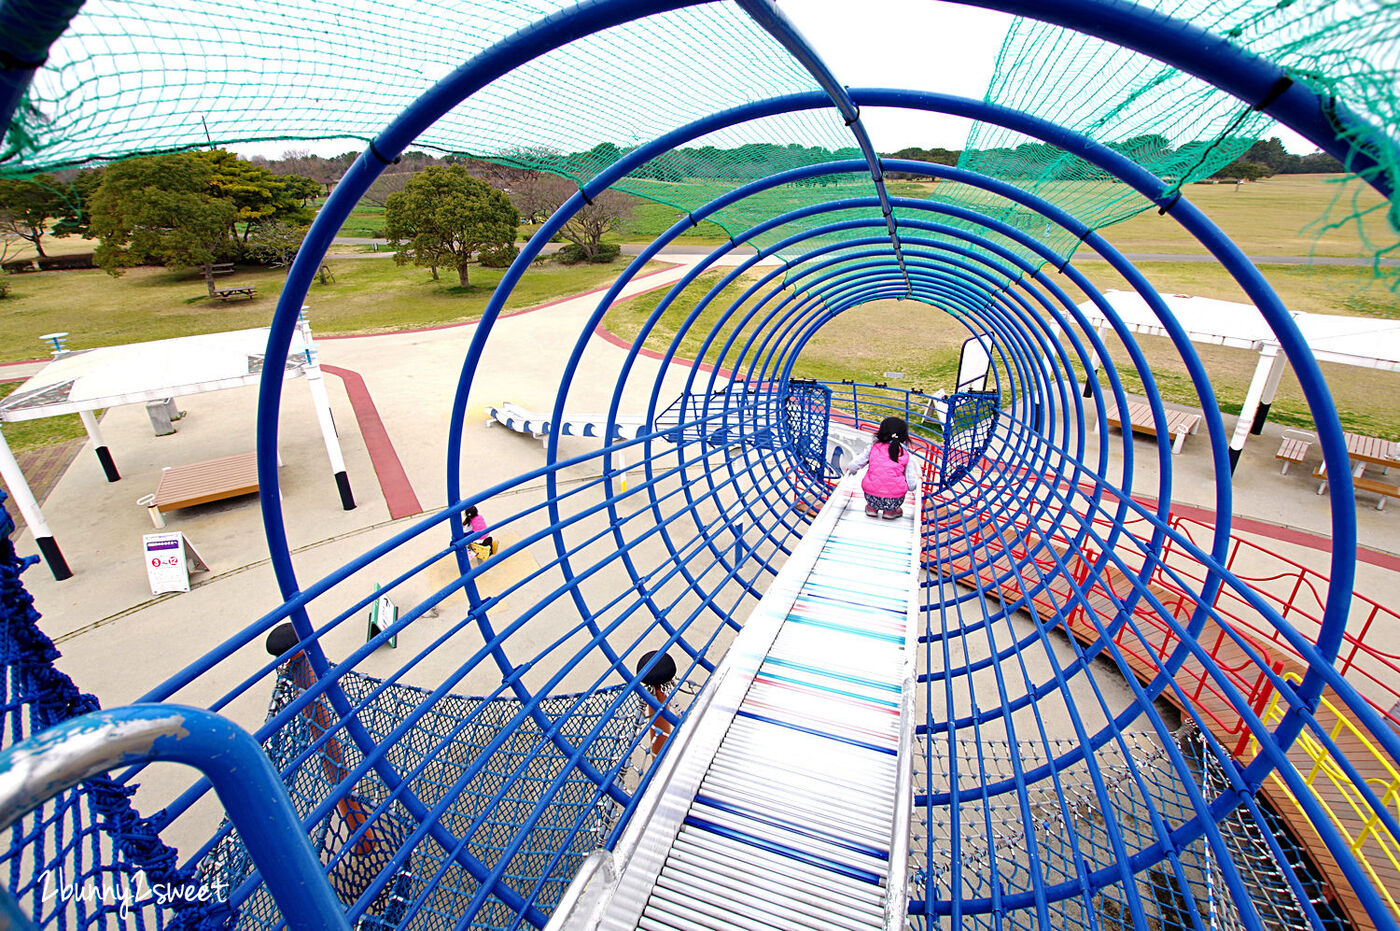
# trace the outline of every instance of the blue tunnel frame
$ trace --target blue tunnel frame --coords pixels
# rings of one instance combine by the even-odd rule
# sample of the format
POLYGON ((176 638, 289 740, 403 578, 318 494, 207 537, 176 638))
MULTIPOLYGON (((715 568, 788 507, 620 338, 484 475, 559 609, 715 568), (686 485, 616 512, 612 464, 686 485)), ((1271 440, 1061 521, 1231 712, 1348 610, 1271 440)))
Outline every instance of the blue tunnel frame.
MULTIPOLYGON (((1355 549, 1355 518, 1348 506, 1352 500, 1348 469, 1338 467, 1347 462, 1340 427, 1320 373, 1286 312, 1261 277, 1231 243, 1176 191, 1111 150, 1045 122, 981 102, 895 90, 852 91, 843 102, 841 93, 797 95, 740 107, 697 121, 636 149, 588 183, 550 219, 532 244, 545 242, 583 203, 650 158, 720 127, 798 109, 828 107, 835 100, 839 109, 848 114, 861 105, 918 107, 997 123, 1060 146, 1123 179, 1184 225, 1229 270, 1274 327, 1289 361, 1294 367, 1317 422, 1324 460, 1338 480, 1332 484, 1334 555, 1332 582, 1323 628, 1309 673, 1294 695, 1281 680, 1274 684, 1297 703, 1265 747, 1277 742, 1256 761, 1245 775, 1245 786, 1256 788, 1271 769, 1283 762, 1281 752, 1303 727, 1302 708, 1314 707, 1324 684, 1337 690, 1363 718, 1371 713, 1339 678, 1321 671, 1339 647, 1345 615, 1338 593, 1350 590, 1352 566, 1344 555, 1355 549)), ((587 4, 575 13, 551 17, 475 59, 414 104, 369 147, 325 206, 292 270, 275 318, 268 351, 272 357, 285 356, 292 326, 317 262, 335 229, 381 170, 442 112, 515 65, 572 39, 643 14, 679 7, 686 4, 644 4, 616 1, 587 4)), ((1139 48, 1239 93, 1254 96, 1264 110, 1308 135, 1330 152, 1342 149, 1352 170, 1366 170, 1350 143, 1317 131, 1325 105, 1296 82, 1264 104, 1264 100, 1282 79, 1275 67, 1233 50, 1227 54, 1217 48, 1196 56, 1183 38, 1190 30, 1168 35, 1161 48, 1139 48)), ((857 291, 842 296, 830 314, 878 297, 900 296, 931 300, 927 285, 911 274, 901 244, 910 241, 898 233, 915 225, 896 221, 894 209, 928 209, 925 203, 888 197, 881 184, 881 170, 910 170, 929 175, 944 169, 912 163, 872 162, 869 151, 864 166, 873 169, 879 203, 890 231, 895 261, 884 268, 895 273, 896 285, 872 284, 868 274, 857 280, 857 291)), ((465 506, 459 485, 461 438, 467 393, 487 337, 509 294, 538 248, 528 244, 506 275, 482 317, 464 362, 451 421, 447 470, 450 508, 454 512, 465 506)), ((1125 4, 1061 3, 1016 12, 1079 26, 1110 7, 1117 15, 1113 22, 1141 26, 1151 19, 1145 12, 1125 4)), ((276 471, 267 452, 276 446, 276 412, 280 399, 280 382, 265 378, 260 393, 259 477, 276 488, 276 471)), ((265 525, 276 571, 285 596, 294 603, 299 593, 275 496, 266 497, 265 525)), ((708 214, 751 193, 752 184, 695 211, 661 237, 633 263, 601 303, 593 323, 622 286, 663 243, 708 214)), ((1158 442, 1162 481, 1153 546, 1159 546, 1167 530, 1160 520, 1170 502, 1170 465, 1164 439, 1158 442)), ((1218 476, 1230 474, 1223 428, 1217 412, 1206 416, 1218 476)), ((1228 482, 1217 481, 1217 510, 1221 518, 1214 546, 1217 561, 1229 533, 1230 496, 1228 482)), ((1178 326, 1172 335, 1204 400, 1210 397, 1209 383, 1178 326)), ((307 619, 300 611, 291 615, 320 675, 328 671, 307 619)), ((1061 224, 1072 231, 1077 225, 1081 240, 1104 255, 1116 255, 1100 237, 1066 215, 1061 224)), ((1117 402, 1123 401, 1122 389, 1092 328, 1084 328, 1082 318, 1078 320, 1103 363, 1117 402)), ((532 699, 498 645, 493 654, 518 696, 527 703, 532 699)), ((581 342, 565 374, 554 412, 556 420, 562 411, 568 380, 582 348, 581 342)), ((1035 269, 1020 269, 1066 304, 1064 294, 1035 269)), ((326 691, 340 714, 349 710, 332 679, 326 691)), ((1125 260, 1120 267, 1140 289, 1145 283, 1125 260)), ((1119 320, 1113 320, 1117 334, 1130 349, 1134 344, 1119 320)), ((1156 417, 1164 416, 1160 398, 1154 390, 1148 392, 1156 417)), ((1131 445, 1124 446, 1124 473, 1131 479, 1131 445)), ((1129 508, 1126 482, 1118 505, 1120 515, 1129 508)), ((550 514, 556 525, 556 544, 563 559, 567 558, 557 531, 558 511, 550 514)), ((469 578, 465 586, 475 606, 481 601, 469 578)), ((577 586, 568 590, 588 617, 577 586)), ((549 438, 551 460, 557 455, 557 433, 549 438)), ((795 37, 778 28, 779 38, 791 47, 795 37)), ((494 635, 483 614, 481 625, 489 642, 494 635)), ((1046 217, 1057 212, 1044 202, 1036 205, 1046 217)), ((1178 665, 1189 651, 1183 644, 1173 659, 1178 665)), ((964 217, 995 230, 989 218, 964 217)), ((1040 255, 1049 263, 1061 258, 1039 248, 1040 255)), ((1140 372, 1151 378, 1143 359, 1134 358, 1140 372)), ((462 538, 461 529, 454 520, 450 525, 455 540, 462 538)), ((1096 388, 1093 401, 1101 414, 1103 398, 1096 388)), ((1217 588, 1224 579, 1223 571, 1208 583, 1217 588)), ((1075 337, 1075 348, 1084 360, 1084 345, 1075 337)), ((1294 644, 1306 655, 1310 655, 1310 644, 1294 644)), ((882 271, 880 262, 871 262, 870 273, 882 271)), ((1385 180, 1368 177, 1384 192, 1385 180)), ((808 327, 806 339, 821 325, 816 322, 808 327)), ((619 399, 615 396, 610 415, 615 416, 619 399)), ((867 140, 858 132, 863 149, 869 149, 867 140)), ((1253 720, 1250 726, 1262 732, 1262 725, 1253 720)), ((990 244, 984 240, 976 243, 985 250, 990 244)), ((1164 321, 1175 324, 1169 314, 1163 314, 1164 321)), ((1062 270, 1074 277, 1067 263, 1062 270)), ((552 483, 553 470, 544 475, 552 483)), ((353 716, 348 724, 354 736, 353 716)), ((829 80, 823 86, 839 87, 829 80)), ((972 181, 971 175, 955 180, 972 181)), ((807 48, 809 60, 817 61, 807 48)), ((1333 836, 1329 844, 1341 843, 1333 836)))
MULTIPOLYGON (((1284 752, 1308 724, 1325 687, 1336 692, 1390 753, 1400 759, 1400 740, 1332 668, 1344 635, 1357 532, 1348 456, 1326 382, 1288 312, 1239 249, 1177 190, 1105 146, 1049 122, 984 102, 914 91, 845 88, 770 1, 738 2, 806 67, 823 90, 734 107, 680 127, 628 153, 587 183, 554 214, 509 268, 478 323, 463 363, 449 426, 446 507, 303 591, 296 577, 278 494, 262 495, 264 528, 285 608, 319 681, 283 712, 283 720, 324 695, 365 757, 358 772, 375 771, 421 824, 481 885, 473 908, 492 895, 539 927, 546 916, 500 879, 508 856, 491 870, 463 851, 463 840, 444 829, 374 746, 324 654, 304 604, 381 555, 438 523, 445 523, 486 648, 468 663, 492 657, 522 708, 600 788, 630 810, 641 790, 629 797, 589 765, 537 707, 542 690, 531 692, 504 648, 511 626, 495 631, 467 563, 460 510, 499 489, 463 498, 460 480, 467 396, 494 323, 539 248, 583 205, 649 159, 718 129, 765 117, 835 106, 851 130, 864 159, 803 167, 748 184, 690 213, 646 247, 601 299, 566 365, 551 418, 557 424, 588 338, 622 288, 677 235, 725 207, 781 183, 833 174, 868 172, 876 194, 801 208, 754 227, 713 251, 665 296, 630 349, 609 408, 609 424, 616 424, 623 386, 650 329, 675 297, 732 248, 788 224, 845 209, 879 209, 880 219, 822 221, 761 250, 711 289, 682 327, 684 333, 721 291, 760 260, 823 235, 883 228, 885 232, 810 249, 750 286, 725 314, 761 296, 718 353, 749 362, 743 379, 788 384, 803 347, 837 314, 874 300, 905 298, 944 311, 994 342, 997 389, 1012 404, 1011 437, 1039 489, 1062 508, 1056 527, 1077 500, 1096 510, 1111 495, 1117 525, 1103 538, 1087 524, 1077 533, 1101 548, 1098 569, 1113 561, 1129 514, 1152 523, 1145 560, 1113 626, 1133 625, 1132 608, 1141 600, 1163 610, 1144 582, 1154 570, 1173 571, 1155 556, 1169 537, 1209 568, 1202 599, 1228 586, 1276 625, 1310 667, 1298 686, 1269 675, 1290 709, 1271 733, 1254 713, 1242 714, 1262 752, 1240 772, 1227 767, 1232 789, 1211 801, 1195 790, 1198 817, 1170 833, 1157 821, 1160 843, 1131 857, 1116 834, 1120 863, 1091 877, 1091 890, 1131 878, 1145 863, 1169 859, 1179 875, 1183 867, 1171 853, 1203 834, 1220 846, 1217 821, 1239 805, 1258 814, 1254 793, 1274 771, 1290 784, 1334 853, 1346 846, 1286 763, 1284 752), (1100 235, 1053 204, 989 177, 923 162, 879 158, 859 117, 863 106, 912 108, 994 123, 1057 146, 1121 179, 1182 225, 1218 259, 1269 321, 1309 403, 1331 482, 1333 562, 1320 636, 1311 644, 1222 566, 1232 511, 1228 442, 1206 373, 1187 336, 1139 272, 1100 235), (1160 315, 1203 401, 1215 468, 1217 528, 1208 553, 1175 535, 1165 523, 1172 500, 1170 446, 1159 431, 1157 507, 1148 510, 1133 500, 1133 442, 1124 436, 1121 487, 1106 482, 1108 442, 1100 441, 1096 466, 1084 463, 1085 400, 1075 389, 1074 363, 1102 362, 1087 394, 1101 423, 1107 388, 1121 408, 1123 384, 1103 342, 1064 290, 1036 264, 970 226, 1010 241, 1071 279, 1105 314, 1145 387, 1155 419, 1165 415, 1150 369, 1123 321, 1069 260, 1011 226, 965 208, 891 196, 883 186, 886 171, 910 172, 975 186, 1033 210, 1109 261, 1160 315), (770 301, 776 302, 741 347, 732 344, 770 301), (964 225, 908 217, 915 211, 938 214, 964 225), (1052 455, 1070 474, 1049 475, 1052 455)), ((1130 47, 1210 82, 1303 134, 1389 197, 1395 182, 1380 168, 1387 139, 1334 99, 1280 68, 1186 23, 1118 0, 1055 0, 1036 2, 963 2, 1051 22, 1130 47)), ((591 0, 532 25, 466 63, 413 103, 370 144, 325 204, 291 269, 272 322, 267 358, 286 358, 302 302, 332 238, 370 184, 428 125, 498 77, 552 49, 633 19, 695 3, 591 0)), ((577 584, 558 500, 559 431, 548 435, 548 466, 528 474, 547 482, 548 530, 566 581, 552 596, 570 595, 594 640, 618 672, 621 659, 577 584)), ((1018 767, 1002 791, 1057 772, 1066 758, 1091 752, 1119 734, 1124 723, 1148 712, 1152 697, 1173 686, 1169 674, 1188 658, 1210 659, 1185 635, 1152 683, 1128 682, 1138 703, 1093 736, 1070 709, 1084 747, 1026 774, 1018 767)), ((263 487, 275 491, 281 374, 268 365, 258 393, 258 472, 263 487)), ((915 910, 953 915, 1032 906, 1048 922, 1047 895, 1065 890, 1040 886, 1024 895, 915 903, 915 910)), ((278 620, 270 615, 145 696, 146 702, 169 696, 278 620)), ((643 573, 632 562, 618 516, 609 452, 604 453, 608 510, 627 571, 645 593, 643 573)), ((1378 925, 1396 927, 1388 911, 1352 861, 1337 857, 1378 925)), ((649 596, 639 602, 695 666, 709 663, 649 596)), ((645 483, 676 572, 698 588, 660 512, 649 457, 645 483)), ((7 119, 28 78, 7 73, 0 109, 7 119)), ((741 563, 708 546, 731 580, 740 577, 741 563)), ((770 477, 773 490, 812 491, 782 474, 770 477)), ((1012 515, 1007 502, 977 520, 995 525, 1012 515)), ((1241 879, 1227 860, 1224 876, 1233 893, 1244 895, 1241 879)), ((953 674, 945 636, 943 672, 925 678, 947 683, 953 674)), ((1117 655, 1110 628, 1100 628, 1099 650, 1117 655)), ((1207 613, 1198 606, 1183 634, 1198 633, 1207 613)), ((1061 687, 1074 668, 1057 669, 1043 688, 1061 687)), ((654 433, 609 449, 650 448, 654 433)), ((197 785, 171 808, 178 812, 204 791, 197 785)), ((988 627, 993 613, 977 591, 943 606, 981 598, 988 627)), ((650 397, 649 423, 661 404, 659 379, 650 397)), ((1014 642, 982 663, 1014 658, 1014 642)), ((790 533, 799 530, 788 515, 771 514, 790 533)), ((379 639, 417 619, 412 611, 379 639)), ((704 607, 733 625, 711 598, 704 607)), ((1384 814, 1386 830, 1400 834, 1392 814, 1384 814)), ((952 731, 962 722, 950 721, 927 732, 952 731)), ((696 357, 706 359, 717 325, 696 357)), ((643 669, 627 680, 637 693, 643 669)), ((463 672, 433 693, 446 694, 463 672)), ((756 594, 757 575, 741 585, 756 594)))

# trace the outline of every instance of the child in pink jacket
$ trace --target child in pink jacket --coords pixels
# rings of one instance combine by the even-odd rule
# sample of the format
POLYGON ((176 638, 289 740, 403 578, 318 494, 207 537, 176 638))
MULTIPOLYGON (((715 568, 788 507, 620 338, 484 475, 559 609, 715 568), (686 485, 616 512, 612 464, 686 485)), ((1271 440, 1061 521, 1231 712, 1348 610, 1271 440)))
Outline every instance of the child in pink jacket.
MULTIPOLYGON (((487 525, 477 507, 473 505, 465 509, 462 514, 464 529, 469 533, 484 534, 487 530, 487 525)), ((467 545, 480 562, 496 553, 497 548, 492 536, 483 536, 467 545)))
POLYGON ((845 471, 852 475, 864 465, 867 469, 860 485, 866 499, 866 515, 892 520, 903 516, 903 504, 906 494, 916 488, 918 479, 913 459, 905 447, 909 443, 908 426, 904 419, 892 415, 882 421, 870 446, 852 461, 845 471))

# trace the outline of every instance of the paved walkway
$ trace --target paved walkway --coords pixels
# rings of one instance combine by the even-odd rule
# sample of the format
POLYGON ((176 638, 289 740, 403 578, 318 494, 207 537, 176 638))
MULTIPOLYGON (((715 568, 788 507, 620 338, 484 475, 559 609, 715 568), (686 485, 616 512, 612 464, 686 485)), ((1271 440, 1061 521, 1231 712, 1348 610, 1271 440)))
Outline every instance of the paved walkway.
MULTIPOLYGON (((64 473, 87 443, 86 439, 76 439, 50 446, 15 452, 15 458, 28 482, 31 491, 42 506, 45 501, 64 473)), ((0 478, 0 489, 7 494, 3 505, 17 529, 23 526, 22 518, 10 497, 8 485, 0 478)))
MULTIPOLYGON (((155 438, 141 405, 112 409, 104 420, 104 432, 124 480, 108 485, 94 456, 67 450, 50 465, 45 515, 76 576, 56 584, 41 565, 24 576, 51 634, 63 643, 65 670, 106 704, 135 700, 147 688, 282 602, 268 564, 260 510, 251 497, 176 512, 167 529, 184 531, 213 569, 195 577, 190 594, 151 596, 141 559, 141 535, 152 530, 137 498, 154 490, 161 468, 254 449, 255 387, 187 397, 180 405, 189 412, 175 435, 155 438), (130 663, 112 662, 145 644, 160 644, 161 655, 130 663)), ((298 380, 286 382, 282 416, 280 490, 289 540, 303 586, 325 575, 436 509, 446 498, 446 426, 461 363, 475 323, 444 328, 319 340, 333 412, 357 503, 355 511, 342 511, 311 406, 298 380)), ((557 390, 560 370, 597 301, 596 292, 502 317, 491 336, 468 406, 464 464, 466 488, 485 488, 535 469, 545 462, 538 442, 485 424, 483 405, 509 400, 531 409, 550 409, 557 390)), ((1323 572, 1330 562, 1329 509, 1303 468, 1280 476, 1273 457, 1277 438, 1252 437, 1235 482, 1236 512, 1254 519, 1246 529, 1277 551, 1323 572)), ((1363 540, 1377 555, 1358 569, 1357 590, 1379 599, 1400 598, 1400 574, 1387 554, 1400 550, 1400 514, 1364 508, 1358 515, 1363 540)), ((599 334, 591 340, 568 401, 573 410, 595 409, 607 402, 625 351, 599 334)), ((1210 513, 1215 477, 1204 437, 1196 437, 1174 461, 1176 501, 1210 513)), ((447 581, 448 566, 437 565, 405 585, 401 604, 427 598, 447 581)), ((688 255, 675 254, 677 264, 632 282, 627 296, 675 282, 687 269, 688 255)), ((1155 486, 1150 442, 1137 440, 1136 492, 1150 494, 1155 486)), ((596 449, 595 441, 567 437, 560 453, 570 455, 596 449)), ((426 542, 403 550, 404 560, 433 552, 426 542)), ((659 361, 644 356, 636 363, 644 373, 656 372, 659 361)), ((26 532, 16 538, 22 553, 34 547, 26 532)), ((355 633, 347 630, 346 653, 353 649, 355 633)), ((378 569, 362 586, 384 578, 378 569)), ((441 528, 428 535, 440 547, 441 528)), ((6 376, 28 374, 6 367, 6 376)))

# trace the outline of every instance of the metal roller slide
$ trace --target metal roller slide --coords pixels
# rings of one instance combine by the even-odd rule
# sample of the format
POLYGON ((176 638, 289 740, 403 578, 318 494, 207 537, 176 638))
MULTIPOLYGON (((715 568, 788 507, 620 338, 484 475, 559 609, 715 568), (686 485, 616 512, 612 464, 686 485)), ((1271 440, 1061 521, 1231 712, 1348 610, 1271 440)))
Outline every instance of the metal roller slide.
POLYGON ((857 477, 847 477, 835 490, 750 618, 674 739, 648 791, 613 852, 596 851, 555 913, 550 929, 900 928, 905 916, 918 603, 922 501, 917 499, 901 518, 889 521, 866 516, 857 477))

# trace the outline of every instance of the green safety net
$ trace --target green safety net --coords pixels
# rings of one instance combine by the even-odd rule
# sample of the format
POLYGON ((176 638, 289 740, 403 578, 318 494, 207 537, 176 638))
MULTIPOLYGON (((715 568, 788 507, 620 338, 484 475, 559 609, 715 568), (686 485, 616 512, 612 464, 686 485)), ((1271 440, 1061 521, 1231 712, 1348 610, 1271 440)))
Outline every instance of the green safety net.
MULTIPOLYGON (((1007 33, 986 100, 1057 122, 1118 150, 1165 180, 1168 192, 1209 176, 1243 156, 1253 143, 1277 131, 1271 118, 1207 83, 1136 52, 1047 23, 1018 18, 1007 33)), ((1382 159, 1374 175, 1383 175, 1393 189, 1400 188, 1400 95, 1400 6, 1386 0, 1338 3, 1327 0, 1160 0, 1149 5, 1163 13, 1201 28, 1282 66, 1292 78, 1348 105, 1363 121, 1350 141, 1382 159)), ((1124 185, 1110 182, 1101 170, 1067 153, 997 126, 978 122, 970 134, 959 166, 1014 182, 1047 198, 1097 229, 1138 214, 1152 205, 1124 185)), ((1356 225, 1368 249, 1377 259, 1400 248, 1394 235, 1400 228, 1400 201, 1377 203, 1354 184, 1334 204, 1327 222, 1349 223, 1371 212, 1387 212, 1388 225, 1356 225)), ((1067 258, 1079 244, 1073 238, 986 195, 973 195, 995 216, 1033 233, 1067 258)))
MULTIPOLYGON (((21 176, 145 153, 282 140, 295 145, 342 140, 359 150, 436 81, 512 33, 571 6, 559 0, 487 0, 466 5, 443 2, 308 0, 252 5, 221 0, 91 0, 51 49, 5 139, 0 175, 21 176)), ((645 17, 558 48, 490 84, 426 131, 413 147, 546 171, 582 183, 628 150, 692 120, 743 103, 818 89, 813 77, 735 4, 718 1, 645 17)), ((1168 189, 1210 176, 1274 130, 1269 118, 1206 83, 1139 54, 1064 29, 1025 19, 1013 22, 985 97, 1070 127, 1123 151, 1165 179, 1168 189)), ((1396 88, 1400 81, 1400 8, 1388 0, 1232 0, 1156 0, 1151 6, 1245 47, 1346 104, 1362 117, 1357 142, 1382 159, 1379 171, 1398 181, 1396 88)), ((626 192, 671 206, 682 218, 723 192, 787 167, 859 156, 854 137, 833 107, 752 122, 716 133, 652 161, 616 185, 626 192)), ((1026 187, 1098 228, 1140 213, 1149 201, 1080 160, 996 126, 973 124, 959 165, 1026 187)), ((868 172, 775 189, 711 218, 724 233, 737 238, 758 221, 808 205, 876 194, 868 172)), ((968 186, 946 182, 900 194, 976 209, 1031 233, 1067 259, 1079 243, 1023 209, 968 186)), ((1398 247, 1393 231, 1400 207, 1348 194, 1334 204, 1330 222, 1352 222, 1371 212, 1388 212, 1392 223, 1366 226, 1367 248, 1377 261, 1398 247)), ((756 239, 761 248, 827 220, 801 220, 756 239)), ((879 234, 879 226, 827 236, 834 241, 879 234)), ((879 208, 850 208, 878 222, 879 208)), ((977 224, 948 219, 955 229, 977 224)))

